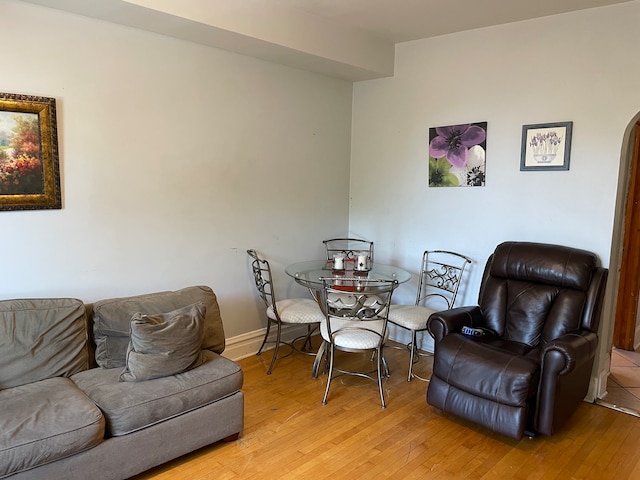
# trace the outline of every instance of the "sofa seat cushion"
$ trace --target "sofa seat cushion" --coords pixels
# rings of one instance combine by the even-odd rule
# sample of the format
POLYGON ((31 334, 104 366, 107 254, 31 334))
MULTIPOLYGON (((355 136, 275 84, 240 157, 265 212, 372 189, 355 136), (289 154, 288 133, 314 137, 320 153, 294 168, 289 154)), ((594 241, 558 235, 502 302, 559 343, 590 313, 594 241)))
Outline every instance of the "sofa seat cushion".
POLYGON ((439 343, 434 361, 433 371, 434 375, 457 388, 472 395, 498 403, 518 407, 525 407, 529 399, 535 394, 539 378, 539 362, 521 350, 520 354, 513 353, 516 347, 501 349, 492 344, 459 334, 449 334, 439 343))
POLYGON ((55 377, 50 379, 23 385, 0 391, 0 477, 23 471, 61 459, 89 449, 99 444, 104 439, 105 423, 102 414, 92 401, 67 378, 55 377))
POLYGON ((120 436, 142 429, 216 401, 239 391, 243 382, 243 372, 238 364, 215 353, 204 349, 205 363, 196 368, 174 375, 138 382, 119 382, 121 368, 106 369, 97 368, 75 374, 72 379, 101 409, 106 419, 106 428, 107 436, 120 436))

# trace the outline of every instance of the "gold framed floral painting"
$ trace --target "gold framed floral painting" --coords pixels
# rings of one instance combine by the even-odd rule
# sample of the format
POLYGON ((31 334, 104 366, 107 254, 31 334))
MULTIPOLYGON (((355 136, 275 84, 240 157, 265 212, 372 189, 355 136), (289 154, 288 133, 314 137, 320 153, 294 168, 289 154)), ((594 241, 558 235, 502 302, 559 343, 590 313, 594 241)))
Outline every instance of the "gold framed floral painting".
POLYGON ((61 205, 60 174, 58 153, 55 98, 5 93, 0 93, 0 211, 15 210, 60 209, 61 205))

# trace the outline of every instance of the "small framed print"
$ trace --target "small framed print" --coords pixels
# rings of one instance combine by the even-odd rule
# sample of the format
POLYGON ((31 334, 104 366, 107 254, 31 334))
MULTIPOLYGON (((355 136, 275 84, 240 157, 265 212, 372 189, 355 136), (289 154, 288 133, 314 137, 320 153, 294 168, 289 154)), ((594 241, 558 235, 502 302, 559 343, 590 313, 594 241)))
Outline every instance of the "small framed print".
POLYGON ((520 171, 533 170, 569 170, 569 165, 573 122, 559 122, 555 123, 524 125, 522 131, 521 162, 520 171))

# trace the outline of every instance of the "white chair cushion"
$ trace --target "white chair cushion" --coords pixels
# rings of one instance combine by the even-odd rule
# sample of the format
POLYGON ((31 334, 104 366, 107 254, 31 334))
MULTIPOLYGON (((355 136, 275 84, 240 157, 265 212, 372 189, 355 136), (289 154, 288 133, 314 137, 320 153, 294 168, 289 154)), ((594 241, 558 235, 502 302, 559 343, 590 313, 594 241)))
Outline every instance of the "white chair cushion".
POLYGON ((436 311, 428 307, 411 305, 390 305, 388 319, 395 324, 410 330, 425 330, 427 327, 427 321, 430 315, 436 311))
MULTIPOLYGON (((292 299, 286 299, 276 302, 276 307, 283 323, 300 324, 306 324, 319 323, 325 319, 325 317, 320 308, 317 302, 311 299, 294 298, 292 299)), ((267 316, 273 320, 277 320, 272 307, 267 308, 267 316)))
MULTIPOLYGON (((331 324, 334 335, 333 339, 336 346, 351 349, 372 349, 377 347, 380 341, 380 335, 384 325, 383 320, 368 320, 362 322, 332 317, 331 324), (345 328, 350 326, 362 328, 345 328), (366 328, 373 331, 363 330, 366 328), (338 331, 343 328, 345 330, 338 331)), ((320 325, 321 334, 324 340, 330 342, 326 321, 323 321, 320 325)), ((385 341, 388 337, 388 329, 385 333, 385 341)))

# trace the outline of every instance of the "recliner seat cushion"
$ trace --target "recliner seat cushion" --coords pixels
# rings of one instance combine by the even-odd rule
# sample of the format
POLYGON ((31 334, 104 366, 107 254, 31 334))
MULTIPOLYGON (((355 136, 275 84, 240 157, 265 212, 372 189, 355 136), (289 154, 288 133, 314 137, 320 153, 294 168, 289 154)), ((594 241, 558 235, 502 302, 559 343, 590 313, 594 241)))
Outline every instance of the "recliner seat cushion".
POLYGON ((62 459, 92 448, 103 441, 105 429, 104 419, 100 411, 90 399, 67 378, 57 377, 6 389, 0 391, 0 404, 2 411, 0 418, 0 478, 9 475, 62 459))
MULTIPOLYGON (((534 358, 511 353, 504 349, 504 344, 499 348, 492 348, 491 344, 486 344, 460 334, 450 334, 443 339, 438 346, 438 352, 434 359, 433 374, 455 387, 470 394, 502 404, 525 408, 528 400, 536 393, 539 374, 539 364, 534 358)), ((526 347, 514 346, 513 350, 520 349, 526 352, 526 347)))
POLYGON ((451 414, 456 415, 484 426, 492 431, 506 435, 516 439, 520 438, 523 434, 528 414, 528 408, 502 404, 470 394, 447 383, 436 376, 432 376, 427 393, 427 402, 451 414))
POLYGON ((240 390, 243 382, 243 372, 238 364, 215 353, 204 350, 205 363, 196 368, 174 375, 138 382, 119 382, 120 368, 107 369, 98 368, 76 374, 71 378, 98 406, 105 416, 107 435, 120 436, 155 424, 219 400, 240 390))

